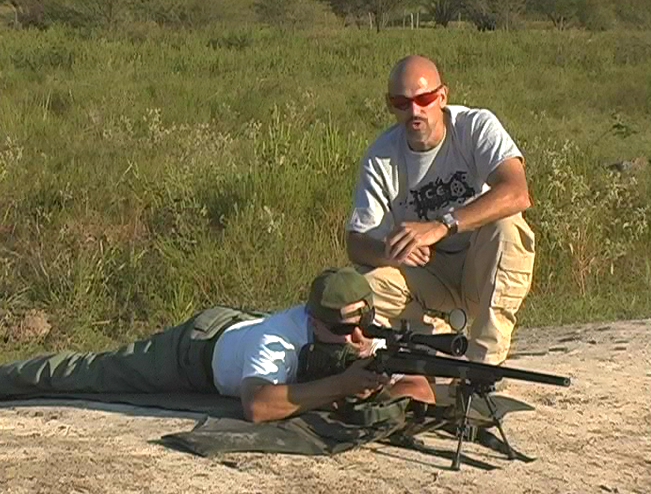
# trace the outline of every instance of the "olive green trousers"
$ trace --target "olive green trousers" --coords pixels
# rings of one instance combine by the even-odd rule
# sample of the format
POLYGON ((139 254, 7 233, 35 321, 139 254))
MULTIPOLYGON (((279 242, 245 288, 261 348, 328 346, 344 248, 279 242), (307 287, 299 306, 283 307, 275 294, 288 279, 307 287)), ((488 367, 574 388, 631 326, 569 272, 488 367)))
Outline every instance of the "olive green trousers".
POLYGON ((216 393, 211 365, 215 342, 224 330, 234 323, 261 316, 247 313, 227 307, 217 306, 199 313, 185 322, 155 334, 145 339, 128 344, 116 350, 97 353, 61 352, 0 365, 0 398, 67 393, 158 393, 178 391, 208 393, 216 393))

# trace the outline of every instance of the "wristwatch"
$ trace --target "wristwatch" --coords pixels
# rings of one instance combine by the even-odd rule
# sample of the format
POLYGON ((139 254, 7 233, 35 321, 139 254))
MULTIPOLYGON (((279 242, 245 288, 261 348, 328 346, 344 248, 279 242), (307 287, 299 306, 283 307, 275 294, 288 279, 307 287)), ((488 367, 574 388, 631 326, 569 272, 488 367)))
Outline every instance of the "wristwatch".
POLYGON ((452 212, 448 212, 438 217, 437 220, 443 224, 448 228, 448 236, 457 233, 458 229, 458 221, 452 212))

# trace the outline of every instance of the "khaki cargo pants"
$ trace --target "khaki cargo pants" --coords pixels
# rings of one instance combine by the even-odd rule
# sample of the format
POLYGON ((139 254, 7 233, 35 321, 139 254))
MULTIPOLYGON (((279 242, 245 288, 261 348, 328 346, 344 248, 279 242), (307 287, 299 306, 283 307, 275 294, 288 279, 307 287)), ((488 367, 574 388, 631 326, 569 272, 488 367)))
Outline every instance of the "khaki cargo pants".
POLYGON ((502 363, 507 357, 516 320, 515 315, 530 288, 534 261, 534 235, 520 213, 511 217, 483 226, 472 233, 469 248, 457 253, 436 252, 430 262, 424 267, 383 267, 372 269, 361 267, 373 289, 376 310, 379 315, 395 323, 401 319, 418 322, 422 322, 427 309, 449 311, 455 308, 464 308, 472 322, 468 333, 469 347, 466 355, 472 360, 494 364, 502 363))
POLYGON ((213 383, 212 354, 216 340, 226 328, 237 322, 261 316, 217 305, 200 313, 183 323, 139 341, 128 344, 116 350, 98 353, 65 352, 47 355, 0 365, 0 398, 46 395, 61 393, 140 393, 189 392, 218 393, 213 383))

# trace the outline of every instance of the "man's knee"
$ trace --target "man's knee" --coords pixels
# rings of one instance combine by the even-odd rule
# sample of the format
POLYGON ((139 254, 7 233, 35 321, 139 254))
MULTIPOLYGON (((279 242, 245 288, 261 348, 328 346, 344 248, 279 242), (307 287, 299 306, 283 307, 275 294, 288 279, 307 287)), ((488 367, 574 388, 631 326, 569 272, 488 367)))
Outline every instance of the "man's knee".
POLYGON ((535 250, 535 235, 520 213, 512 216, 505 218, 486 224, 475 231, 471 240, 471 245, 475 244, 476 247, 485 246, 492 244, 496 245, 502 243, 506 243, 518 248, 523 252, 533 254, 535 250))
POLYGON ((364 275, 370 286, 376 298, 382 298, 386 297, 395 298, 400 298, 406 301, 409 296, 408 290, 405 279, 399 269, 387 266, 381 267, 355 266, 358 272, 364 275))
POLYGON ((404 275, 400 269, 388 266, 378 267, 356 266, 357 270, 365 276, 372 290, 376 312, 382 322, 394 325, 398 319, 421 321, 423 316, 423 310, 419 303, 415 301, 404 275))

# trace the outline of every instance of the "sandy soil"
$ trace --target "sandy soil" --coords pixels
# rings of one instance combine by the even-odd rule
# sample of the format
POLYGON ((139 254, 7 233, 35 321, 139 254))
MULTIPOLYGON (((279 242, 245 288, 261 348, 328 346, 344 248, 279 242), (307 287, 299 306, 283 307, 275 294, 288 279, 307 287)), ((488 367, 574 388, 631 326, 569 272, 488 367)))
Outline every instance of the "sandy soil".
MULTIPOLYGON (((490 472, 464 465, 460 472, 449 471, 449 459, 376 444, 334 457, 309 457, 263 454, 230 454, 208 460, 168 449, 155 442, 161 435, 193 427, 196 417, 133 407, 80 403, 67 407, 63 402, 28 404, 24 402, 0 403, 0 492, 8 494, 37 493, 320 493, 355 493, 373 491, 385 493, 558 493, 651 493, 651 320, 550 328, 521 329, 510 366, 572 376, 573 383, 570 389, 510 381, 504 393, 527 401, 536 407, 535 411, 509 415, 505 421, 506 432, 513 445, 526 454, 538 458, 532 463, 505 460, 498 454, 472 443, 464 451, 470 456, 498 467, 490 472)), ((425 435, 426 443, 453 452, 455 442, 433 435, 425 435)))

